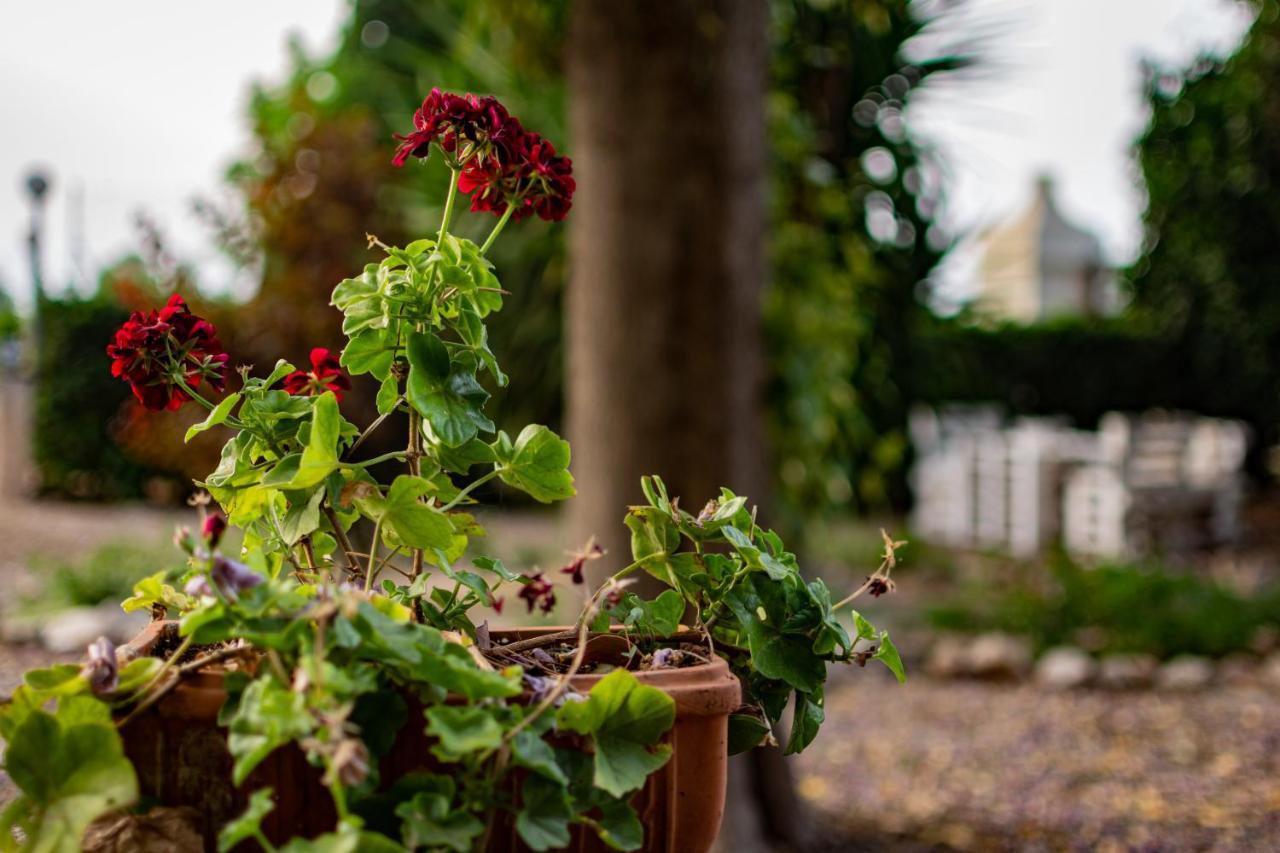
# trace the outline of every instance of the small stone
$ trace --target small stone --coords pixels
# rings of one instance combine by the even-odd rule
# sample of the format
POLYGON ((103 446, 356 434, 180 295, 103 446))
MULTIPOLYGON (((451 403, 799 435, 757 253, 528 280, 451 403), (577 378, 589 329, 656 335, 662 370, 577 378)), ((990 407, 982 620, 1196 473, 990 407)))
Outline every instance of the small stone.
POLYGON ((1257 684, 1261 676, 1261 670, 1258 659, 1254 656, 1246 653, 1232 653, 1217 663, 1217 678, 1224 684, 1235 686, 1249 686, 1257 684))
POLYGON ((1031 647, 1028 639, 998 632, 991 632, 979 636, 969 645, 967 657, 969 673, 977 677, 998 680, 1023 678, 1031 668, 1031 647))
POLYGON ((1036 682, 1042 686, 1054 689, 1072 689, 1084 686, 1093 680, 1097 673, 1098 666, 1092 657, 1081 649, 1071 646, 1062 646, 1048 650, 1036 664, 1034 673, 1036 682))
POLYGON ((1099 663, 1098 681, 1101 686, 1112 689, 1131 689, 1149 687, 1159 666, 1158 661, 1150 655, 1136 654, 1115 654, 1104 657, 1099 663))
POLYGON ((1183 655, 1174 658, 1163 664, 1157 672, 1156 681, 1160 688, 1168 690, 1197 690, 1208 686, 1213 680, 1215 672, 1212 662, 1205 658, 1189 655, 1183 655))
POLYGON ((967 667, 965 647, 966 639, 960 637, 948 636, 939 639, 932 647, 925 662, 925 671, 932 676, 942 678, 954 678, 967 674, 967 667))
POLYGON ((1280 652, 1272 652, 1264 661, 1260 668, 1263 681, 1275 687, 1280 687, 1280 652))
POLYGON ((125 613, 117 603, 108 602, 98 606, 72 608, 52 615, 46 619, 39 632, 41 644, 50 651, 57 653, 82 652, 101 635, 118 644, 127 642, 146 626, 150 618, 148 613, 139 611, 125 613))

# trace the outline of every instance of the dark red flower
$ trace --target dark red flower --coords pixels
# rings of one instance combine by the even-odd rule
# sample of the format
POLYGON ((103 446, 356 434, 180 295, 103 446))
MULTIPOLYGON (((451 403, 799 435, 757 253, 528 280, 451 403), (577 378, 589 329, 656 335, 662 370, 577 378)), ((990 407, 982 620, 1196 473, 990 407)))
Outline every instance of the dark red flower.
POLYGON ((571 554, 572 560, 560 569, 561 573, 570 575, 572 581, 575 585, 585 583, 584 569, 586 562, 602 557, 605 553, 604 549, 591 539, 581 551, 571 554))
POLYGON ((872 576, 867 578, 866 584, 868 593, 873 597, 879 597, 884 594, 894 592, 896 588, 895 583, 890 579, 872 576))
POLYGON ((202 537, 211 549, 216 548, 227 527, 226 517, 215 511, 206 516, 203 524, 202 537))
POLYGON ((343 394, 351 389, 350 380, 341 369, 337 358, 328 349, 318 347, 311 350, 310 357, 312 368, 310 372, 296 370, 285 377, 282 381, 284 389, 292 396, 309 396, 322 394, 330 390, 340 402, 343 398, 343 394))
POLYGON ((471 196, 471 211, 503 215, 511 204, 516 206, 511 218, 517 221, 534 214, 548 221, 561 221, 568 213, 576 187, 570 158, 557 155, 553 145, 536 133, 525 130, 518 118, 510 115, 503 105, 491 96, 459 95, 433 89, 414 116, 414 131, 406 136, 396 136, 401 142, 392 162, 399 167, 411 157, 426 158, 433 141, 452 157, 452 165, 461 170, 458 188, 471 196))
POLYGON ((146 313, 134 312, 115 334, 113 341, 106 349, 112 360, 112 375, 129 383, 135 396, 144 407, 154 410, 176 410, 191 398, 178 384, 179 378, 194 390, 205 379, 214 390, 223 391, 229 367, 229 357, 223 349, 213 324, 191 313, 181 295, 173 294, 163 308, 146 313))
POLYGON ((414 131, 407 135, 395 135, 401 142, 393 158, 393 165, 402 166, 410 157, 427 158, 431 143, 436 142, 452 156, 455 166, 461 166, 475 159, 486 160, 499 156, 493 152, 508 145, 510 139, 522 133, 519 122, 510 116, 504 106, 493 96, 460 95, 433 88, 413 117, 414 131))
POLYGON ((502 614, 505 601, 503 597, 492 597, 491 606, 495 613, 500 615, 502 614))
POLYGON ((532 576, 527 577, 527 582, 519 592, 519 597, 524 600, 528 608, 528 612, 532 613, 535 607, 539 607, 544 613, 548 613, 553 609, 556 600, 554 586, 544 578, 543 574, 540 572, 532 576))
POLYGON ((572 161, 567 157, 557 155, 553 146, 549 141, 539 138, 530 144, 528 156, 529 173, 525 178, 521 193, 523 199, 530 204, 539 217, 547 221, 562 221, 570 209, 576 184, 572 176, 572 161))

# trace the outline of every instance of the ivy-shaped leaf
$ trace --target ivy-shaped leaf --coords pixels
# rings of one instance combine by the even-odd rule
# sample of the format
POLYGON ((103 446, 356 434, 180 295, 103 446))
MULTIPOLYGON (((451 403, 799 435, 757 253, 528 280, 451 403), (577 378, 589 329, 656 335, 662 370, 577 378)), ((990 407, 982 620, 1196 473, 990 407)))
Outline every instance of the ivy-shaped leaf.
POLYGON ((431 750, 441 759, 447 761, 458 761, 470 753, 493 749, 501 745, 504 729, 487 709, 474 706, 439 705, 426 710, 427 733, 439 741, 431 750))
POLYGON ((585 701, 565 703, 556 715, 557 728, 592 736, 595 745, 594 764, 594 785, 619 798, 641 787, 649 775, 664 765, 670 757, 671 747, 658 743, 674 723, 675 701, 661 690, 642 684, 630 671, 619 669, 608 674, 593 687, 585 701))
POLYGON ((261 836, 261 822, 274 808, 273 789, 268 787, 254 791, 244 812, 226 824, 218 835, 218 853, 227 853, 243 841, 261 836))
POLYGON ((898 651, 890 639, 887 631, 881 631, 879 638, 879 647, 874 655, 873 659, 880 661, 892 672, 900 683, 904 683, 906 679, 905 670, 898 651))
POLYGON ((432 789, 420 792, 407 802, 401 803, 394 812, 403 820, 403 835, 409 848, 447 849, 462 853, 468 853, 474 841, 484 830, 484 824, 466 810, 454 808, 454 783, 449 777, 438 776, 430 778, 432 789))
POLYGON ((242 396, 237 392, 232 392, 217 404, 204 421, 190 427, 185 434, 184 442, 190 442, 194 436, 208 430, 225 422, 242 396))
POLYGON ((37 709, 30 711, 9 740, 3 766, 24 796, 4 813, 26 833, 27 849, 52 853, 75 853, 80 850, 83 833, 90 823, 102 814, 131 804, 138 796, 136 775, 124 752, 118 733, 109 721, 83 722, 85 715, 79 703, 61 708, 56 716, 37 709))
POLYGON ((524 428, 516 439, 510 457, 504 460, 499 475, 504 482, 528 494, 536 500, 546 503, 565 499, 574 495, 573 478, 568 469, 570 462, 570 445, 545 426, 529 425, 524 428))
POLYGON ((448 447, 458 447, 476 436, 479 431, 492 432, 494 425, 483 413, 481 407, 489 396, 475 379, 474 364, 469 367, 461 360, 453 363, 443 342, 434 333, 412 333, 408 338, 407 353, 410 369, 406 390, 406 399, 430 424, 435 435, 448 447))
POLYGON ((369 517, 381 522, 385 536, 396 543, 412 548, 449 550, 454 544, 455 527, 447 514, 420 501, 420 497, 432 493, 436 488, 427 480, 409 475, 401 475, 394 480, 385 498, 375 494, 364 498, 356 497, 356 503, 369 517))

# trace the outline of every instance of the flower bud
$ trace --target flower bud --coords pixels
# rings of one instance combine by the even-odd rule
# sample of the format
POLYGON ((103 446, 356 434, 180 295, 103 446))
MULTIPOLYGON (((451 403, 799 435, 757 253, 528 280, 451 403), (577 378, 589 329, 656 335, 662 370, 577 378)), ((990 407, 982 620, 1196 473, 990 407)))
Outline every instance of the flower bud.
POLYGON ((201 535, 210 549, 216 549, 227 527, 226 518, 220 513, 215 511, 208 514, 205 518, 201 535))
POLYGON ((94 695, 102 696, 114 692, 118 686, 118 664, 115 647, 111 640, 103 636, 90 645, 87 650, 88 660, 82 671, 94 695))

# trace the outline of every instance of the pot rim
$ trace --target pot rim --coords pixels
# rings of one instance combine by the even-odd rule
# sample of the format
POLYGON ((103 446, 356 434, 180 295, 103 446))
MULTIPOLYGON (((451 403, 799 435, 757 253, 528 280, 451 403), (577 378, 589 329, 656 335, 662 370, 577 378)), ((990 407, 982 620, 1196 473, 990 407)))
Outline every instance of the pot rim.
MULTIPOLYGON (((684 667, 631 671, 641 683, 661 689, 675 700, 677 713, 681 716, 717 716, 731 713, 741 705, 741 685, 723 658, 715 654, 710 662, 684 667)), ((226 696, 222 681, 230 668, 222 664, 214 664, 186 675, 180 684, 153 709, 163 716, 216 717, 226 696)), ((176 620, 157 620, 148 624, 136 637, 120 648, 120 653, 128 659, 149 655, 152 648, 169 632, 176 632, 179 624, 176 620)), ((568 630, 570 626, 531 626, 491 629, 490 636, 496 638, 524 639, 568 630)), ((585 673, 572 676, 570 686, 579 692, 587 692, 604 677, 604 673, 585 673)))

